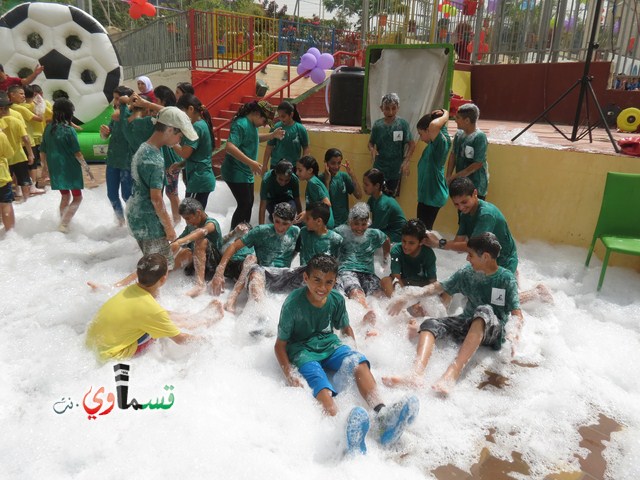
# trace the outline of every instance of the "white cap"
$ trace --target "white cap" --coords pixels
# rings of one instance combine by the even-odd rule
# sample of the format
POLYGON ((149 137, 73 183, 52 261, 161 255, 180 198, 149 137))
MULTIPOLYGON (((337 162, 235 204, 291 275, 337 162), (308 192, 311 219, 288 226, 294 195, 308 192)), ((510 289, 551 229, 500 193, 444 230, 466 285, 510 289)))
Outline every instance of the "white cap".
POLYGON ((174 106, 165 107, 160 110, 156 118, 154 123, 160 123, 180 130, 187 139, 191 141, 197 140, 198 136, 192 125, 190 120, 186 113, 174 106))

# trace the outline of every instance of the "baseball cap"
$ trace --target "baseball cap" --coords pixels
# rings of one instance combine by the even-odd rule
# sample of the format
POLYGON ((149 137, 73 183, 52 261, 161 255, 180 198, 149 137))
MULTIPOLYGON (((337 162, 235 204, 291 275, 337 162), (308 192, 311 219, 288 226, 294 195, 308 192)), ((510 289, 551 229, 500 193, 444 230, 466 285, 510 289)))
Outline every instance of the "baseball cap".
POLYGON ((194 141, 198 139, 198 135, 194 129, 188 116, 178 108, 173 106, 162 108, 155 119, 154 123, 160 123, 180 130, 187 139, 191 141, 194 141))
POLYGON ((0 107, 6 107, 11 105, 12 103, 9 99, 7 94, 5 93, 7 92, 0 92, 0 107))
POLYGON ((258 101, 258 106, 259 106, 269 125, 273 127, 273 121, 275 117, 276 112, 277 108, 265 100, 260 100, 262 101, 258 101))

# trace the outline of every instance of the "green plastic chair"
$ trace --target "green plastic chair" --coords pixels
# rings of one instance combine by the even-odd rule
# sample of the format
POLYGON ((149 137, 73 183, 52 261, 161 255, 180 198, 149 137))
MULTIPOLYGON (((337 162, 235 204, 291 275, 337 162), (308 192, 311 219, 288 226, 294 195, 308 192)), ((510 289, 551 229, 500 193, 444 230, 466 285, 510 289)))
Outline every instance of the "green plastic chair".
POLYGON ((609 258, 611 252, 633 255, 640 255, 640 214, 638 209, 640 205, 640 174, 635 174, 608 172, 606 183, 603 195, 600 213, 586 261, 588 267, 597 239, 600 239, 606 249, 598 284, 597 291, 601 289, 604 279, 609 258))

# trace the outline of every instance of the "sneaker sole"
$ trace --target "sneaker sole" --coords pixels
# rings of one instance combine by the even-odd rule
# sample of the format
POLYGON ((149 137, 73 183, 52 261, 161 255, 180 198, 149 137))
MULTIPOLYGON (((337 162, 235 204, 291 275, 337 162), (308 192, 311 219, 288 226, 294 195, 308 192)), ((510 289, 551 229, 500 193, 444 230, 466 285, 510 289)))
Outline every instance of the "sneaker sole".
POLYGON ((353 455, 357 453, 366 454, 367 450, 365 441, 370 425, 369 415, 367 413, 362 407, 356 407, 351 410, 348 418, 346 430, 347 444, 347 455, 353 455))
POLYGON ((398 415, 398 419, 395 425, 390 428, 383 433, 380 440, 381 444, 385 446, 391 445, 395 443, 399 440, 407 426, 414 421, 419 411, 419 402, 416 396, 412 396, 407 399, 401 409, 398 415))

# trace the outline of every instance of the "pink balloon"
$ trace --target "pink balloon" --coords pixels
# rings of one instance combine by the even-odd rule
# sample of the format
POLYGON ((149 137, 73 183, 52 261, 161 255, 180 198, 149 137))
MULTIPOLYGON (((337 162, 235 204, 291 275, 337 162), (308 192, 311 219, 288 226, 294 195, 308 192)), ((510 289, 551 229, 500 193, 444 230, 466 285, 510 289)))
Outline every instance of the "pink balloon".
POLYGON ((307 53, 310 54, 311 54, 317 59, 321 56, 321 52, 316 48, 314 47, 312 47, 308 49, 307 53))
POLYGON ((334 56, 328 53, 323 53, 318 60, 317 65, 318 68, 325 69, 329 69, 333 66, 334 62, 334 56))
POLYGON ((314 68, 311 72, 310 76, 312 81, 317 84, 318 84, 322 83, 325 79, 326 75, 324 70, 320 68, 314 68))
POLYGON ((307 70, 312 69, 316 67, 317 65, 317 60, 315 56, 309 53, 305 53, 301 58, 300 61, 300 65, 304 66, 307 70))
MULTIPOLYGON (((309 69, 305 67, 301 64, 299 64, 296 71, 297 71, 298 75, 302 75, 309 70, 309 69)), ((310 77, 308 73, 306 76, 305 74, 305 78, 306 78, 310 77)))

